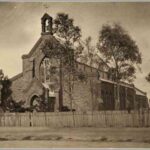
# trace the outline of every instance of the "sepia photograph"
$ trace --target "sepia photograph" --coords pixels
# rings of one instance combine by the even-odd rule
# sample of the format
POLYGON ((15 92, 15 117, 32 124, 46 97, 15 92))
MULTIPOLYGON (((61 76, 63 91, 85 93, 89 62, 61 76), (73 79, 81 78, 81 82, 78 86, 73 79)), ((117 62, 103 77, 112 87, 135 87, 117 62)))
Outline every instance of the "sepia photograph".
POLYGON ((0 2, 0 149, 3 148, 150 148, 150 2, 50 2, 0 2))

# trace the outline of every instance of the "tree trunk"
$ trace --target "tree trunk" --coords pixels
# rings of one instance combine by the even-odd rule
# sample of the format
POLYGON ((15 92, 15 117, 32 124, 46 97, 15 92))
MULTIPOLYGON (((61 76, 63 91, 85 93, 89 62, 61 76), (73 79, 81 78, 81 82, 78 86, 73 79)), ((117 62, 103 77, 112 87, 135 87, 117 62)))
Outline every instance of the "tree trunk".
POLYGON ((60 58, 60 71, 59 76, 60 80, 60 84, 59 97, 59 111, 62 111, 63 103, 63 81, 62 77, 63 79, 62 70, 62 61, 60 58))
POLYGON ((73 101, 72 92, 73 92, 72 79, 70 73, 69 74, 69 93, 70 105, 70 109, 72 113, 73 125, 74 128, 75 126, 75 118, 73 108, 73 101))
POLYGON ((94 104, 93 99, 94 101, 93 94, 93 86, 91 78, 90 81, 90 85, 91 95, 92 107, 92 123, 93 121, 93 116, 94 104))
POLYGON ((0 82, 0 105, 2 102, 2 90, 1 92, 2 88, 2 84, 0 82))
POLYGON ((70 108, 72 112, 72 93, 71 80, 71 75, 69 73, 69 94, 70 104, 70 108))
POLYGON ((116 88, 116 99, 115 106, 115 110, 120 110, 120 86, 119 81, 117 81, 116 88))
POLYGON ((90 85, 91 95, 92 107, 92 112, 93 110, 94 105, 93 100, 93 91, 92 80, 90 80, 90 85))

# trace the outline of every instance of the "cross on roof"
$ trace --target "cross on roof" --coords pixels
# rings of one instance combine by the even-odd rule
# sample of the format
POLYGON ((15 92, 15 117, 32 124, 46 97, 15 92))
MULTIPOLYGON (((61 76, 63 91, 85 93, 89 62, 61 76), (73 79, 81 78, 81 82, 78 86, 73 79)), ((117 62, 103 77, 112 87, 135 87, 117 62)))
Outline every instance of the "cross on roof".
POLYGON ((44 3, 43 6, 46 13, 47 13, 47 11, 49 7, 47 3, 44 3))

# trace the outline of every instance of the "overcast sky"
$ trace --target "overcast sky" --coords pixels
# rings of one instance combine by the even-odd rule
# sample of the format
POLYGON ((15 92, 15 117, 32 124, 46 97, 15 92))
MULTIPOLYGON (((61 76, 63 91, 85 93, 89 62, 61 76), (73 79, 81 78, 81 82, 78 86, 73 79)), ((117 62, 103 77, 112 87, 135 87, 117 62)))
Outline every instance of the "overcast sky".
POLYGON ((134 82, 136 86, 142 90, 147 92, 150 97, 150 83, 145 82, 145 77, 150 70, 150 3, 46 3, 48 9, 46 10, 43 5, 45 3, 2 3, 1 1, 0 6, 0 66, 4 71, 4 73, 10 77, 14 76, 22 71, 22 61, 21 56, 29 52, 36 42, 40 36, 41 30, 41 24, 40 20, 42 16, 46 11, 54 18, 58 12, 63 12, 67 13, 75 20, 75 24, 79 26, 82 30, 83 39, 91 35, 95 43, 97 42, 98 33, 101 29, 103 24, 110 23, 110 24, 115 22, 120 23, 123 27, 131 36, 136 42, 139 48, 142 53, 143 62, 141 66, 142 70, 142 73, 138 72, 136 74, 137 78, 134 82))

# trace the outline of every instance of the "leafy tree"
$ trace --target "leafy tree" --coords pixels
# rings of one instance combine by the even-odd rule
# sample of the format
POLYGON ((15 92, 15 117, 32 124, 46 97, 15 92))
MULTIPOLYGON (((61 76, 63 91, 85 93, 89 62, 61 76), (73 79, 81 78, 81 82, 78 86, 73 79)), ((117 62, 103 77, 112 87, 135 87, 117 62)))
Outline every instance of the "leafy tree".
POLYGON ((11 88, 11 81, 7 78, 9 77, 5 76, 2 81, 2 87, 3 85, 2 92, 2 104, 6 103, 3 101, 5 101, 10 97, 12 92, 10 86, 11 88))
MULTIPOLYGON (((0 68, 0 106, 2 102, 2 90, 3 86, 2 85, 2 80, 4 76, 3 72, 0 68)), ((2 107, 1 108, 2 110, 2 107)))
POLYGON ((12 84, 8 77, 4 75, 3 71, 4 70, 0 69, 0 84, 1 88, 0 95, 0 105, 1 111, 6 112, 4 111, 13 112, 22 112, 31 111, 29 112, 34 111, 32 110, 36 108, 30 107, 26 107, 26 108, 23 106, 25 102, 23 101, 16 102, 15 99, 14 101, 11 95, 12 94, 11 85, 12 84))
POLYGON ((145 78, 149 83, 150 81, 150 73, 148 73, 148 74, 145 78))
MULTIPOLYGON (((74 25, 74 20, 70 18, 69 18, 68 14, 60 13, 58 13, 54 21, 54 25, 53 32, 54 36, 56 37, 59 42, 55 44, 52 44, 50 39, 46 41, 45 42, 41 48, 46 55, 50 58, 55 58, 59 60, 60 68, 59 76, 60 80, 60 98, 64 97, 63 96, 63 91, 64 91, 69 95, 70 103, 70 108, 72 111, 73 89, 74 85, 74 81, 76 80, 78 75, 82 73, 78 71, 77 72, 75 65, 76 60, 80 57, 80 53, 81 54, 83 49, 81 43, 80 45, 81 31, 79 27, 74 25), (67 85, 67 89, 65 86, 63 80, 67 85), (53 47, 52 49, 52 45, 54 45, 53 47)), ((63 108, 60 108, 60 112, 61 110, 63 108)))
POLYGON ((98 69, 99 70, 109 71, 107 70, 110 68, 105 61, 101 58, 100 54, 96 48, 96 46, 93 46, 92 41, 92 36, 91 38, 90 36, 86 38, 85 41, 82 42, 82 45, 84 48, 82 55, 80 57, 81 62, 82 62, 89 65, 90 66, 92 66, 98 69))
POLYGON ((97 47, 99 51, 102 55, 103 60, 110 66, 110 71, 113 77, 113 78, 117 83, 117 102, 116 104, 119 109, 119 99, 120 101, 119 94, 119 81, 123 80, 125 81, 132 82, 135 78, 136 68, 140 67, 138 65, 142 63, 141 53, 140 52, 138 47, 135 42, 129 35, 120 25, 116 24, 112 25, 114 26, 106 25, 104 25, 99 33, 99 40, 97 44, 97 47))
MULTIPOLYGON (((60 40, 62 45, 63 45, 63 62, 67 68, 67 69, 71 71, 74 66, 74 60, 77 60, 82 51, 81 45, 80 42, 81 35, 81 31, 79 27, 74 25, 74 20, 70 18, 69 18, 68 14, 60 13, 59 13, 54 21, 54 35, 60 40)), ((62 53, 62 48, 61 51, 62 53)))
POLYGON ((94 65, 94 63, 95 57, 94 59, 95 55, 95 48, 96 47, 92 46, 92 40, 91 36, 90 36, 86 38, 85 41, 82 42, 83 47, 84 49, 82 54, 80 58, 80 60, 84 63, 89 65, 90 66, 94 65))
POLYGON ((11 88, 11 82, 8 78, 8 77, 4 75, 2 68, 0 71, 0 80, 1 90, 0 94, 1 92, 0 96, 1 104, 0 102, 1 108, 5 111, 6 110, 8 103, 7 99, 10 97, 12 92, 10 86, 11 88))

